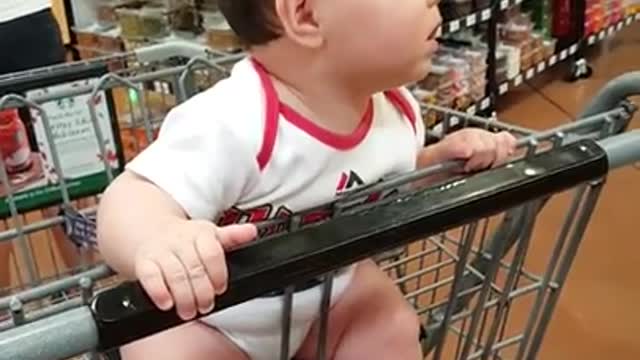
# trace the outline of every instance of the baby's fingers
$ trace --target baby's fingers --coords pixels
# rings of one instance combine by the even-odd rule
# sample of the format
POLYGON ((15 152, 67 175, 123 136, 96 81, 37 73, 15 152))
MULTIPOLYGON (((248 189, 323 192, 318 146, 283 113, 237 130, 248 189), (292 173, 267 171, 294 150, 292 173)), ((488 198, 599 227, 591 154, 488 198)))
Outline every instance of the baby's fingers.
POLYGON ((515 153, 517 145, 517 139, 512 135, 508 132, 503 132, 497 135, 497 142, 498 140, 497 148, 498 154, 495 166, 500 166, 507 162, 511 156, 515 153))
POLYGON ((199 256, 205 268, 212 285, 215 294, 219 295, 225 292, 227 288, 228 272, 225 257, 225 253, 222 244, 214 238, 210 237, 205 234, 200 234, 196 239, 195 246, 199 256))
POLYGON ((465 171, 469 172, 481 170, 488 168, 495 160, 496 155, 495 150, 496 147, 495 142, 487 138, 478 136, 468 139, 473 149, 473 156, 469 160, 465 166, 465 171))
POLYGON ((195 317, 196 313, 196 303, 189 277, 184 266, 175 254, 170 253, 166 256, 162 256, 157 260, 162 269, 164 277, 173 296, 178 315, 184 320, 189 320, 195 317))
POLYGON ((198 309, 202 314, 209 312, 213 309, 214 303, 214 290, 212 284, 205 267, 201 260, 197 250, 195 244, 191 246, 185 246, 177 250, 176 253, 186 270, 195 298, 198 309))
POLYGON ((160 267, 153 261, 149 259, 144 259, 136 262, 136 276, 144 289, 157 307, 162 310, 167 311, 174 306, 171 294, 166 284, 160 267))

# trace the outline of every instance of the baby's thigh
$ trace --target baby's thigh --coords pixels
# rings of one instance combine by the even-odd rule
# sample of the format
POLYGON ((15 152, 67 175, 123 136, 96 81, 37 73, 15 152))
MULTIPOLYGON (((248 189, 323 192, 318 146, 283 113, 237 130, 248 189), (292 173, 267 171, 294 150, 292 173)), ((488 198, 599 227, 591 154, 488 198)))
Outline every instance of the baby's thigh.
POLYGON ((329 358, 333 358, 346 338, 357 338, 366 339, 379 332, 395 331, 394 326, 397 318, 402 323, 406 318, 410 320, 408 324, 414 324, 416 316, 414 311, 406 301, 391 279, 371 260, 367 260, 358 264, 353 278, 349 286, 342 296, 332 308, 329 314, 329 328, 327 334, 319 334, 319 323, 314 324, 298 356, 302 359, 315 359, 315 353, 319 336, 326 336, 329 358))
POLYGON ((181 359, 198 360, 203 359, 248 360, 247 356, 217 330, 196 321, 166 331, 140 340, 122 347, 120 351, 122 360, 144 360, 148 359, 161 360, 170 360, 181 359))

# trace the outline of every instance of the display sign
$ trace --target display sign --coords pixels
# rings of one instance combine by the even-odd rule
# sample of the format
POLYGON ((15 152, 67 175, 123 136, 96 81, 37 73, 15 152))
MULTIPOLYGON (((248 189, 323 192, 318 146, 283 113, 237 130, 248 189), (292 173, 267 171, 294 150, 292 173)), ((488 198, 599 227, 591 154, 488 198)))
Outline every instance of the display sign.
MULTIPOLYGON (((4 118, 0 116, 0 137, 4 139, 26 139, 1 147, 2 158, 9 176, 11 189, 18 212, 24 212, 60 204, 63 198, 59 179, 63 176, 71 199, 95 195, 103 191, 108 184, 106 169, 88 104, 91 94, 87 91, 69 96, 74 90, 84 87, 92 87, 107 70, 104 66, 88 65, 84 67, 36 76, 26 76, 19 79, 0 80, 0 94, 16 93, 29 99, 40 99, 45 96, 52 99, 39 103, 47 117, 47 125, 40 112, 32 108, 9 109, 2 112, 4 118), (54 161, 54 150, 58 157, 60 168, 56 168, 54 161)), ((113 100, 110 91, 102 91, 92 100, 106 150, 107 159, 115 175, 123 170, 124 160, 113 100)), ((11 216, 7 184, 0 183, 0 217, 11 216)))

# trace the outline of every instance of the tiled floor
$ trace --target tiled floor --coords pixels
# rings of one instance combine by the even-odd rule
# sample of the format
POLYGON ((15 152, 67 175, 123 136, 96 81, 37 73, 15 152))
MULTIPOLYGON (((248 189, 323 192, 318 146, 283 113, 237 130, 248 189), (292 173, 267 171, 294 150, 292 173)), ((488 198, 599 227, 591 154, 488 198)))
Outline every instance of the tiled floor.
MULTIPOLYGON (((640 281, 639 275, 640 257, 639 235, 635 227, 640 211, 640 170, 629 168, 611 174, 586 234, 548 332, 539 358, 546 360, 577 359, 602 359, 609 356, 616 359, 640 359, 640 281)), ((548 74, 547 79, 535 79, 533 85, 569 113, 575 116, 606 82, 623 73, 640 70, 640 23, 628 28, 608 43, 602 45, 600 51, 592 51, 591 63, 594 69, 594 77, 575 83, 568 83, 557 79, 565 73, 558 71, 548 74)), ((540 95, 523 85, 520 90, 500 100, 504 105, 499 112, 501 119, 540 130, 566 121, 567 116, 540 95)), ((557 228, 558 221, 562 220, 567 205, 551 207, 541 215, 539 228, 557 228)), ((640 129, 640 115, 636 115, 632 126, 640 129)), ((545 241, 542 235, 537 235, 535 241, 545 241)))

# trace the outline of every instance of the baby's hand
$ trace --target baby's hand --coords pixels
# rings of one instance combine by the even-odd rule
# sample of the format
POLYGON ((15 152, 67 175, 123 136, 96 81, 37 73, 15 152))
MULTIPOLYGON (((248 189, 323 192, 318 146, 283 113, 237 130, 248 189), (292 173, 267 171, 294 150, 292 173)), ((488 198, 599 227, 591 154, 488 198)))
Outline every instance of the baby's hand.
POLYGON ((202 314, 212 311, 215 303, 215 296, 223 293, 227 290, 228 273, 225 258, 225 252, 239 245, 252 241, 256 236, 256 228, 252 225, 234 225, 220 228, 209 222, 182 220, 170 224, 165 229, 161 230, 158 238, 150 239, 138 248, 135 255, 135 270, 137 278, 157 307, 165 311, 175 307, 179 316, 185 320, 194 319, 197 310, 202 314))
POLYGON ((465 162, 464 169, 465 172, 471 172, 499 166, 505 163, 509 157, 515 152, 516 146, 516 138, 508 132, 493 133, 482 129, 474 128, 467 128, 455 132, 447 136, 438 143, 434 145, 435 156, 439 162, 443 162, 453 160, 461 160, 465 162))

